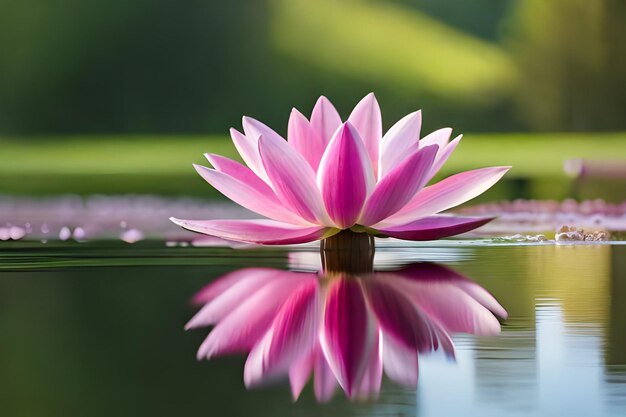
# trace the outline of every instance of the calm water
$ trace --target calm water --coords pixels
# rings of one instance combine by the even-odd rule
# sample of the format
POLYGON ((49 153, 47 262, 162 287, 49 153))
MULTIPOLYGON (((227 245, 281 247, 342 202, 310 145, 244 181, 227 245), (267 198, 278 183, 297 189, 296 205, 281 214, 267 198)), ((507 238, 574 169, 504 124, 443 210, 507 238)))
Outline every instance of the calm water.
POLYGON ((17 242, 0 246, 0 416, 170 416, 174 415, 257 416, 500 416, 519 415, 616 416, 626 414, 626 246, 489 246, 460 243, 378 249, 375 266, 388 271, 425 260, 450 267, 488 289, 510 313, 498 337, 478 337, 462 334, 452 335, 456 346, 456 362, 451 362, 439 355, 421 355, 418 390, 402 388, 384 379, 379 400, 352 403, 339 392, 329 404, 318 405, 310 382, 294 404, 287 383, 248 392, 243 385, 244 355, 197 362, 195 353, 209 331, 205 328, 184 332, 183 327, 197 310, 189 301, 200 288, 225 273, 244 267, 268 267, 313 272, 319 265, 319 254, 313 249, 236 251, 228 249, 166 248, 160 243, 123 244, 103 243, 45 245, 17 242))

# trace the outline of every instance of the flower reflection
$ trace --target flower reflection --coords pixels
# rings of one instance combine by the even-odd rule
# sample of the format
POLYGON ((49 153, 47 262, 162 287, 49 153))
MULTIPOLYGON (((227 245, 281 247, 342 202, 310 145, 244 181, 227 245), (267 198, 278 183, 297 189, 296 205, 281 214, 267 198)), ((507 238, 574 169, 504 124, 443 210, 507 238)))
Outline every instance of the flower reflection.
POLYGON ((392 381, 405 386, 415 387, 418 379, 418 355, 439 350, 454 358, 454 346, 449 333, 462 332, 477 335, 494 335, 500 332, 500 324, 495 315, 506 318, 507 313, 491 294, 479 285, 448 268, 433 263, 417 263, 396 272, 351 274, 344 272, 317 274, 258 268, 243 269, 228 274, 206 286, 194 298, 194 302, 203 306, 187 325, 187 329, 215 325, 198 350, 198 359, 236 353, 249 353, 244 370, 244 381, 247 387, 253 387, 285 379, 289 380, 295 400, 312 374, 315 397, 322 402, 330 400, 339 385, 349 398, 365 398, 376 396, 380 389, 383 371, 392 381))

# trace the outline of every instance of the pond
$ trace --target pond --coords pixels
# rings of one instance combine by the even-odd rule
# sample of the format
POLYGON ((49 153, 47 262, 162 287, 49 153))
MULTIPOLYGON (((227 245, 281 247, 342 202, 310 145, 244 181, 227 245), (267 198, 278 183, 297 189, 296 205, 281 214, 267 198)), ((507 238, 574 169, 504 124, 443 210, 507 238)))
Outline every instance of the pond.
POLYGON ((454 361, 438 352, 419 354, 419 379, 416 390, 400 386, 384 377, 378 398, 350 401, 339 389, 329 403, 319 404, 310 380, 294 403, 287 381, 280 380, 270 386, 247 390, 243 381, 245 355, 234 355, 197 362, 196 352, 209 332, 209 327, 185 331, 184 326, 198 309, 190 300, 203 286, 230 272, 249 267, 314 272, 321 266, 317 247, 239 250, 215 248, 167 247, 162 242, 146 241, 131 246, 120 242, 48 243, 11 242, 0 249, 0 414, 8 416, 137 416, 207 415, 226 416, 323 416, 367 415, 446 416, 459 415, 502 416, 525 415, 612 416, 623 415, 626 402, 626 245, 598 245, 486 244, 479 241, 444 241, 405 245, 385 245, 376 251, 375 268, 383 274, 444 268, 473 281, 489 291, 508 312, 499 335, 482 336, 450 332, 456 350, 454 361))

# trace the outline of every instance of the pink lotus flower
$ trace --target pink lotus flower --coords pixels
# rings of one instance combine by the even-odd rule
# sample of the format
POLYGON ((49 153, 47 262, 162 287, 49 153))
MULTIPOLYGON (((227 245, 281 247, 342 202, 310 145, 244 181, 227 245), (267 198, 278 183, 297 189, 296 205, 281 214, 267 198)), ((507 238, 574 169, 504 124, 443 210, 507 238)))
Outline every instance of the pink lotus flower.
POLYGON ((432 240, 467 232, 492 220, 486 217, 464 217, 436 214, 467 201, 482 193, 498 181, 510 167, 483 168, 454 175, 436 184, 425 187, 449 157, 459 143, 461 136, 449 141, 452 129, 440 129, 420 139, 421 112, 417 111, 404 117, 383 135, 380 108, 373 94, 369 94, 358 103, 346 122, 342 122, 338 113, 329 100, 322 96, 315 105, 309 121, 294 108, 289 121, 287 141, 266 125, 249 117, 243 117, 243 133, 231 128, 232 140, 247 166, 215 154, 206 155, 213 168, 195 165, 196 170, 207 182, 236 203, 267 218, 260 220, 184 220, 172 218, 173 222, 187 229, 229 240, 270 245, 303 243, 326 238, 346 229, 409 240, 432 240))
POLYGON ((247 387, 254 387, 282 379, 289 379, 294 399, 298 397, 312 374, 315 395, 320 402, 328 401, 339 385, 350 398, 364 398, 375 396, 380 389, 383 372, 394 382, 411 387, 416 386, 418 378, 418 355, 440 349, 449 357, 454 357, 454 347, 449 332, 463 332, 478 335, 494 335, 499 333, 500 325, 492 312, 506 319, 507 313, 487 291, 472 281, 447 268, 423 262, 392 273, 370 273, 357 276, 343 273, 324 276, 313 273, 302 273, 260 268, 243 269, 228 274, 206 286, 194 298, 195 303, 203 306, 187 325, 187 329, 216 325, 199 348, 197 356, 201 359, 236 353, 249 353, 244 370, 244 381, 247 387))

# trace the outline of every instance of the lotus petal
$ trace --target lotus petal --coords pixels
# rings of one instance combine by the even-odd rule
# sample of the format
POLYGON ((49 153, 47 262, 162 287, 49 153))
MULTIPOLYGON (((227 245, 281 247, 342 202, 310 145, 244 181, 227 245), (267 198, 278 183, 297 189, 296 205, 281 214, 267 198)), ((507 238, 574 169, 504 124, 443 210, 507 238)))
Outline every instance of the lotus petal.
POLYGON ((382 118, 380 108, 374 93, 369 93, 357 104, 347 120, 357 129, 362 140, 369 155, 375 176, 377 175, 378 167, 380 142, 382 137, 382 118))
POLYGON ((395 213, 407 204, 411 199, 425 184, 437 151, 437 146, 429 146, 416 151, 396 167, 378 183, 366 203, 358 223, 365 226, 369 226, 378 222, 395 213))
POLYGON ((321 138, 324 145, 328 144, 335 132, 341 124, 341 117, 331 102, 326 97, 321 96, 316 103, 313 109, 310 121, 312 127, 318 136, 321 138))
POLYGON ((430 133, 419 140, 420 147, 435 145, 439 146, 439 150, 440 152, 447 146, 452 130, 451 128, 442 128, 430 133))
MULTIPOLYGON (((282 221, 288 223, 301 225, 308 223, 299 216, 285 208, 277 198, 271 189, 266 185, 267 189, 254 187, 254 181, 244 182, 226 173, 222 172, 199 165, 194 165, 195 170, 210 184, 216 189, 230 199, 243 207, 274 220, 282 221)), ((242 170, 237 174, 241 177, 245 177, 244 170, 242 170)))
POLYGON ((434 240, 464 233, 479 227, 494 219, 491 217, 467 217, 443 215, 435 215, 402 225, 379 228, 377 230, 383 234, 392 237, 405 240, 421 241, 426 240, 434 240))
POLYGON ((421 127, 421 111, 417 111, 406 116, 391 127, 383 137, 380 144, 380 158, 378 172, 378 176, 379 180, 383 178, 404 159, 418 148, 419 144, 419 138, 421 127))
POLYGON ((321 159, 327 145, 318 135, 304 115, 294 108, 289 118, 288 131, 288 143, 309 162, 314 171, 317 171, 321 159))
POLYGON ((258 150, 258 136, 247 136, 231 127, 230 132, 231 138, 235 147, 245 163, 258 177, 269 183, 269 180, 265 172, 258 150))
MULTIPOLYGON (((430 172, 428 176, 427 183, 438 173, 441 168, 449 158, 452 154, 458 145, 463 135, 459 135, 452 141, 443 147, 440 147, 430 172)), ((421 145, 423 145, 421 140, 421 145)))
POLYGON ((316 176, 308 162, 282 139, 262 136, 259 140, 259 149, 267 175, 270 179, 272 187, 283 204, 309 222, 329 226, 334 226, 326 211, 322 197, 316 183, 316 176))
POLYGON ((508 171, 511 167, 490 167, 460 173, 447 178, 437 183, 425 188, 414 196, 408 204, 394 215, 384 220, 381 225, 374 225, 374 227, 385 225, 396 225, 405 224, 443 211, 461 204, 481 194, 492 186, 508 171))
POLYGON ((218 171, 226 174, 255 189, 261 193, 269 195, 273 200, 278 201, 271 187, 248 167, 236 161, 216 154, 207 153, 205 156, 211 165, 218 171))
POLYGON ((356 129, 347 122, 338 129, 325 151, 320 164, 317 179, 318 184, 322 194, 327 211, 331 218, 338 227, 344 229, 353 226, 361 213, 364 203, 374 186, 374 177, 370 159, 356 129))
POLYGON ((324 238, 336 233, 339 229, 331 229, 320 226, 300 226, 269 220, 188 220, 169 218, 176 224, 189 230, 223 238, 229 240, 268 245, 282 245, 304 243, 324 238))

